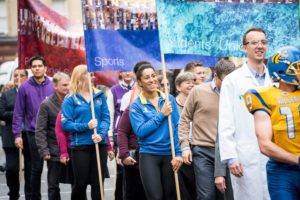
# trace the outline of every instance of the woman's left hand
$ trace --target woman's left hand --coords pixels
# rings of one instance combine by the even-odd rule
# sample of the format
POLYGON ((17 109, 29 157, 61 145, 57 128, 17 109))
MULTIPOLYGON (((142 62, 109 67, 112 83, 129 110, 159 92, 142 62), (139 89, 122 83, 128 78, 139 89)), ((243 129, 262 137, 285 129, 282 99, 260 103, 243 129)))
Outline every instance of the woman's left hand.
POLYGON ((97 144, 102 141, 102 136, 98 134, 93 134, 92 137, 93 142, 96 144, 97 144))
POLYGON ((171 162, 173 169, 174 172, 177 172, 183 163, 183 161, 182 157, 176 156, 171 162))
POLYGON ((112 151, 108 151, 108 156, 111 162, 114 158, 114 152, 112 151))

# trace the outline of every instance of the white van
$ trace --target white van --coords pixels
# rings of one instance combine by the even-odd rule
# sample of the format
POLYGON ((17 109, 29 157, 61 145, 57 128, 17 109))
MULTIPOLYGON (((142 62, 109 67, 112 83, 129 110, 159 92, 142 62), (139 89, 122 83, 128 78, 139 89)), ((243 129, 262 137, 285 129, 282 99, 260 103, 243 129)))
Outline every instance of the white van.
MULTIPOLYGON (((14 75, 14 73, 13 75, 15 69, 18 68, 18 58, 17 58, 13 61, 9 61, 5 62, 0 65, 0 89, 7 83, 10 81, 13 81, 14 75)), ((26 70, 29 72, 29 77, 33 75, 32 74, 31 70, 27 70, 29 69, 26 70)))
POLYGON ((0 85, 2 86, 9 82, 9 81, 13 80, 13 74, 14 70, 18 67, 18 59, 15 59, 15 61, 9 61, 5 62, 0 65, 0 85))

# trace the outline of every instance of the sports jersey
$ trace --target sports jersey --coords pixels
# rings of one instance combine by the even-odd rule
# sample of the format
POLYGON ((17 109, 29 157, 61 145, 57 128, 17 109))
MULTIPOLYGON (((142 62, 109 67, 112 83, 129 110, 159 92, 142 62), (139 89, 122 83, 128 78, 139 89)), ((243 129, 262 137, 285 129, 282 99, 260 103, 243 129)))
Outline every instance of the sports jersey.
POLYGON ((249 90, 244 96, 245 103, 249 111, 253 114, 257 111, 263 111, 267 113, 271 118, 273 134, 273 138, 272 141, 277 145, 289 152, 300 156, 300 96, 300 89, 293 92, 289 92, 283 91, 275 87, 258 87, 258 88, 249 90))

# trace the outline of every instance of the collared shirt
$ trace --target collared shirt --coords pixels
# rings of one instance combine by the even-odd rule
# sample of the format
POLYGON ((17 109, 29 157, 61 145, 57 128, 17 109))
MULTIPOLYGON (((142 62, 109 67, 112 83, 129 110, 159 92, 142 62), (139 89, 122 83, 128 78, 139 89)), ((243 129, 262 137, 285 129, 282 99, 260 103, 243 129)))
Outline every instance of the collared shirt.
POLYGON ((262 75, 258 75, 260 74, 254 70, 247 64, 248 67, 250 71, 257 81, 260 86, 263 86, 265 82, 266 72, 265 68, 264 71, 262 75))
POLYGON ((119 82, 121 87, 124 89, 130 90, 135 86, 136 82, 135 80, 131 82, 133 83, 129 84, 125 83, 126 82, 122 80, 119 82))
POLYGON ((213 89, 216 93, 220 95, 220 92, 215 83, 215 79, 214 79, 211 81, 211 85, 213 89))

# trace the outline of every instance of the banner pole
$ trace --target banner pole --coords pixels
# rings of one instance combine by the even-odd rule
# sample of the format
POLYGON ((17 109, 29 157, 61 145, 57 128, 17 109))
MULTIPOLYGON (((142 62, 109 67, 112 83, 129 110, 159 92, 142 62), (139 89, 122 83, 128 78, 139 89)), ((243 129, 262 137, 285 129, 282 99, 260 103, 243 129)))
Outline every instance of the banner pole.
MULTIPOLYGON (((95 144, 96 151, 97 163, 99 178, 100 192, 101 196, 101 200, 104 200, 103 188, 102 175, 100 161, 99 147, 98 144, 95 144)), ((89 89, 91 100, 91 105, 92 119, 95 119, 95 115, 93 99, 93 93, 92 91, 91 76, 89 72, 88 74, 89 89)), ((97 134, 97 131, 95 127, 93 130, 94 131, 94 135, 97 134)))
POLYGON ((114 187, 113 196, 113 200, 115 200, 115 199, 116 193, 115 195, 116 191, 116 187, 117 175, 117 161, 115 157, 114 168, 114 185, 113 189, 114 187))
MULTIPOLYGON (((165 63, 164 54, 161 54, 162 67, 163 77, 164 86, 165 90, 166 98, 166 103, 169 102, 169 97, 168 99, 169 92, 167 88, 167 81, 166 72, 165 63)), ((169 131, 171 144, 172 155, 172 159, 176 158, 175 157, 175 149, 174 144, 173 133, 172 128, 171 115, 169 115, 168 118, 169 131)), ((176 188, 177 198, 177 200, 181 200, 180 192, 179 188, 178 173, 176 172, 174 172, 176 188)))
MULTIPOLYGON (((19 182, 21 183, 23 178, 22 169, 22 148, 19 148, 19 182)), ((19 69, 18 71, 18 88, 20 87, 21 83, 21 77, 20 73, 21 73, 19 69)), ((21 131, 20 136, 22 139, 22 133, 21 131)), ((24 146, 23 147, 24 149, 24 146)))

